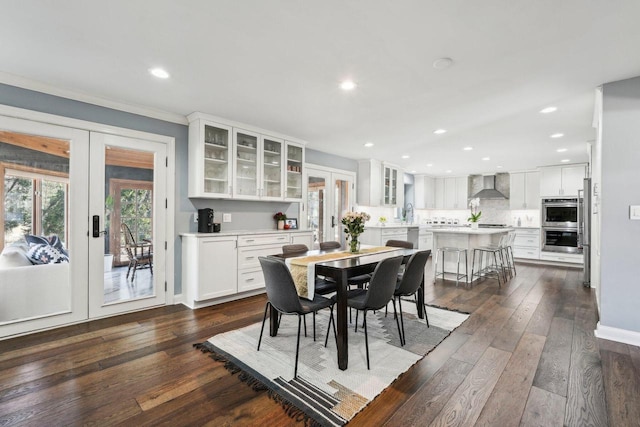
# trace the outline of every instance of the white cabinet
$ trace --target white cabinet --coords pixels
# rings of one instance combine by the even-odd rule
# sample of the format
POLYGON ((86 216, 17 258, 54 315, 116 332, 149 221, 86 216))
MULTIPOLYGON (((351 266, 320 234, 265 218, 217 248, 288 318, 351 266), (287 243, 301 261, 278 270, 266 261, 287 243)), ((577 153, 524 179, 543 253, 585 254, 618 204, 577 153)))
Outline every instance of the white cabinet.
POLYGON ((416 209, 435 209, 435 178, 422 175, 416 175, 414 178, 415 206, 416 209))
POLYGON ((237 236, 225 236, 205 237, 183 236, 182 268, 183 272, 183 292, 186 304, 192 308, 196 306, 198 302, 230 295, 237 293, 237 236))
POLYGON ((569 196, 578 197, 578 190, 583 189, 583 180, 586 176, 586 165, 582 164, 581 165, 559 166, 544 167, 540 168, 540 197, 569 196))
POLYGON ((510 208, 514 210, 527 209, 540 209, 540 173, 536 171, 532 171, 530 172, 519 172, 510 174, 510 208))
POLYGON ((303 232, 299 233, 292 233, 290 243, 293 244, 303 244, 307 246, 308 248, 312 249, 313 247, 313 234, 312 232, 308 232, 301 233, 303 232))
POLYGON ((433 233, 422 230, 420 230, 419 234, 418 249, 423 250, 431 250, 433 253, 433 233))
POLYGON ((514 241, 512 246, 514 258, 533 259, 540 259, 540 228, 524 228, 522 229, 516 229, 514 241))
POLYGON ((368 227, 359 237, 361 244, 379 246, 384 246, 388 240, 397 240, 408 241, 408 234, 407 227, 383 227, 378 228, 368 227))
POLYGON ((357 202, 359 205, 375 207, 380 206, 404 206, 404 172, 399 168, 374 159, 360 160, 358 166, 358 179, 357 202))
POLYGON ((189 116, 189 197, 237 199, 242 200, 263 200, 300 202, 303 198, 303 167, 305 159, 305 144, 268 136, 255 130, 240 128, 211 120, 208 116, 201 113, 194 113, 189 116))
POLYGON ((565 254, 553 252, 540 252, 540 259, 546 261, 551 261, 565 263, 578 264, 582 264, 584 261, 584 256, 581 254, 565 254))
POLYGON ((237 279, 237 293, 261 289, 265 287, 264 278, 259 260, 260 257, 282 253, 282 246, 290 243, 290 235, 287 233, 275 233, 271 234, 249 235, 238 236, 237 266, 238 268, 237 279))
POLYGON ((440 178, 435 178, 435 205, 436 209, 468 209, 468 179, 467 175, 462 177, 440 178))

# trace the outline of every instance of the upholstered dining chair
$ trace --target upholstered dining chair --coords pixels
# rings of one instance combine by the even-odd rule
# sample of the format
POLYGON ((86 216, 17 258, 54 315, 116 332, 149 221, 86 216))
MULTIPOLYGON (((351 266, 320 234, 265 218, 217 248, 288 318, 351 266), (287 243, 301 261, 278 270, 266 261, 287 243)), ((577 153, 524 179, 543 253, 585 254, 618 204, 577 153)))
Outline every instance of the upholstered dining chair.
MULTIPOLYGON (((393 298, 398 300, 398 308, 400 312, 400 320, 402 332, 402 345, 406 344, 405 333, 403 319, 403 314, 401 302, 401 297, 415 295, 422 283, 425 266, 430 255, 431 250, 427 250, 417 252, 411 256, 406 264, 402 278, 398 279, 393 298)), ((429 323, 425 305, 423 310, 427 327, 429 327, 429 323)))
MULTIPOLYGON (((366 319, 367 312, 373 310, 379 310, 386 306, 392 300, 401 346, 403 341, 396 311, 393 296, 396 287, 398 271, 402 262, 403 256, 398 257, 386 258, 377 265, 373 273, 367 289, 359 289, 349 290, 347 294, 347 306, 357 310, 355 331, 357 332, 358 317, 358 312, 363 311, 363 323, 365 334, 365 341, 367 364, 367 368, 370 369, 370 361, 368 345, 368 335, 366 319)), ((335 301, 336 297, 332 297, 335 301)))
POLYGON ((129 263, 126 278, 129 278, 129 274, 133 269, 131 280, 133 282, 135 278, 136 270, 142 268, 148 267, 153 275, 153 258, 152 245, 149 243, 142 244, 136 242, 130 229, 127 224, 121 222, 121 230, 125 240, 125 249, 129 259, 129 263))
POLYGON ((409 249, 413 249, 414 247, 413 243, 408 241, 398 240, 387 240, 385 246, 409 249))
MULTIPOLYGON (((349 279, 349 286, 356 286, 360 288, 365 287, 369 282, 371 278, 371 274, 363 274, 365 275, 356 276, 349 279)), ((387 240, 385 246, 392 247, 402 248, 407 249, 413 249, 413 243, 407 241, 397 240, 387 240)), ((402 271, 402 267, 400 268, 400 275, 402 271)))
MULTIPOLYGON (((314 292, 321 295, 325 295, 337 291, 337 289, 335 281, 327 279, 320 277, 316 277, 315 286, 315 290, 314 292)), ((282 251, 284 255, 303 254, 310 250, 306 245, 302 244, 291 244, 282 246, 282 251)))
POLYGON ((263 272, 268 300, 265 307, 261 331, 257 348, 259 352, 263 334, 266 317, 269 306, 273 307, 282 315, 296 315, 298 319, 297 339, 294 372, 294 377, 297 377, 298 362, 300 339, 301 320, 306 314, 314 313, 314 337, 315 335, 315 312, 325 308, 330 308, 330 317, 325 340, 325 348, 327 345, 329 330, 333 325, 334 334, 337 343, 336 330, 333 315, 333 307, 335 303, 332 299, 327 298, 320 295, 314 295, 314 300, 301 299, 298 295, 290 271, 282 261, 277 259, 265 257, 259 257, 263 272))
POLYGON ((319 244, 320 250, 324 250, 339 249, 342 247, 339 241, 327 241, 325 242, 320 242, 319 244))

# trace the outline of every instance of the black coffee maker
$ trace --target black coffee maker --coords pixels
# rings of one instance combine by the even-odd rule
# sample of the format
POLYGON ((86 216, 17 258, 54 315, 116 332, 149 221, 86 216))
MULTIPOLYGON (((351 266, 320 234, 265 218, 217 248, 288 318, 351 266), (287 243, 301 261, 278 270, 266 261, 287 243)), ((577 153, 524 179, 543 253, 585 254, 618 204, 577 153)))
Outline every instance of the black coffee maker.
POLYGON ((214 233, 214 210, 210 208, 198 209, 198 232, 203 233, 214 233))

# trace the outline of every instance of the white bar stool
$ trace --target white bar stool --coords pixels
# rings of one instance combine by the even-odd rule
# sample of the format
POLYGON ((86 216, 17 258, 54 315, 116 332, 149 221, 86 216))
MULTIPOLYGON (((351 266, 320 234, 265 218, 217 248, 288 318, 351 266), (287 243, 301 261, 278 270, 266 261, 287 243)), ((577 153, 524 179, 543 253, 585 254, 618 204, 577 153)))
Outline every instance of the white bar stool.
POLYGON ((435 257, 434 266, 434 281, 438 276, 442 276, 443 280, 445 280, 445 274, 455 274, 453 273, 445 273, 445 253, 452 253, 457 255, 456 285, 457 287, 460 279, 465 278, 465 284, 467 283, 469 278, 468 273, 468 252, 466 248, 448 247, 441 247, 437 248, 435 257), (461 254, 464 254, 464 258, 465 274, 460 274, 460 268, 461 254), (438 261, 440 252, 442 255, 442 271, 438 274, 438 261))

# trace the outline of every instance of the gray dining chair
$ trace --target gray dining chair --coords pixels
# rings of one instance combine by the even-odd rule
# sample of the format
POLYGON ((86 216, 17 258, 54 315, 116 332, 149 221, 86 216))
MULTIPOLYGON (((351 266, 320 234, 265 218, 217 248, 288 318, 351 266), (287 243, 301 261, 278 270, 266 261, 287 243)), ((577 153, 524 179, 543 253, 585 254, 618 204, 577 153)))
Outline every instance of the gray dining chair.
MULTIPOLYGON (((337 287, 336 282, 330 279, 322 277, 316 277, 315 284, 314 293, 324 295, 337 291, 337 287)), ((283 245, 282 250, 283 254, 287 255, 291 255, 298 254, 303 255, 310 250, 306 245, 302 244, 290 244, 288 245, 283 245)), ((305 328, 305 334, 306 332, 306 326, 305 328)))
MULTIPOLYGON (((349 279, 349 286, 356 286, 360 288, 366 287, 366 284, 371 280, 371 274, 364 274, 349 279)), ((387 240, 385 246, 390 247, 394 247, 408 249, 413 249, 413 243, 411 242, 399 240, 387 240)), ((401 267, 400 272, 403 271, 401 267)))
MULTIPOLYGON (((415 295, 418 291, 422 283, 424 276, 424 272, 425 266, 430 255, 431 250, 427 250, 417 252, 411 256, 406 264, 402 278, 398 279, 393 298, 398 300, 398 308, 400 312, 400 320, 402 332, 402 345, 406 344, 401 297, 415 295)), ((425 304, 423 310, 427 327, 429 327, 429 323, 425 304)))
MULTIPOLYGON (((357 332, 358 316, 359 311, 363 311, 363 323, 365 334, 365 340, 367 364, 367 368, 370 369, 370 361, 368 345, 368 335, 366 319, 367 312, 373 310, 379 310, 386 306, 392 300, 401 346, 403 341, 393 297, 396 287, 398 271, 402 262, 403 257, 399 256, 385 259, 378 264, 373 273, 367 289, 359 289, 349 290, 347 294, 347 306, 357 310, 355 331, 357 332)), ((333 300, 338 299, 334 295, 333 300)))
POLYGON ((294 372, 294 377, 297 377, 298 360, 300 340, 301 320, 306 314, 313 313, 314 317, 314 339, 315 337, 315 312, 325 308, 330 308, 330 317, 325 340, 325 346, 326 348, 330 329, 332 325, 337 345, 337 338, 335 324, 333 316, 333 307, 335 303, 332 299, 324 297, 319 295, 315 295, 313 300, 301 299, 298 295, 290 272, 286 265, 280 260, 267 257, 259 257, 263 272, 268 301, 265 305, 265 309, 263 319, 257 350, 259 352, 268 310, 270 305, 277 310, 281 315, 296 315, 298 319, 297 339, 294 372))
POLYGON ((339 241, 327 241, 325 242, 320 242, 319 244, 320 250, 324 250, 339 249, 342 247, 339 241))
POLYGON ((414 247, 413 243, 408 241, 398 240, 387 240, 385 246, 391 247, 395 247, 409 249, 413 249, 414 247))

